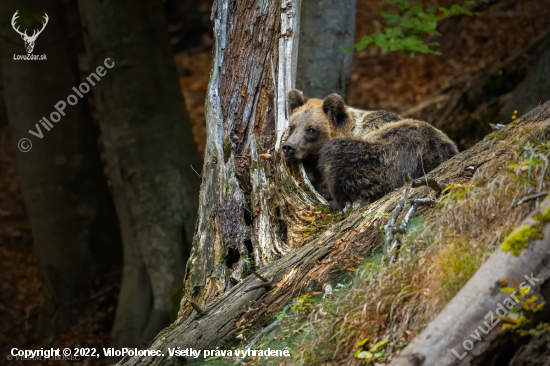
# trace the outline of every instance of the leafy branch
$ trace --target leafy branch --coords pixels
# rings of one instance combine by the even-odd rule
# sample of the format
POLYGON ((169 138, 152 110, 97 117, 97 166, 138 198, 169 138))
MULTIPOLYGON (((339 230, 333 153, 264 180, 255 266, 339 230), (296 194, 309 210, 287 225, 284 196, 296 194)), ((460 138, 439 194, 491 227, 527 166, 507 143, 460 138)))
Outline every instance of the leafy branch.
POLYGON ((422 3, 418 2, 412 3, 406 0, 386 0, 387 3, 396 5, 399 9, 399 13, 390 13, 382 11, 378 14, 385 19, 387 25, 382 33, 377 33, 363 36, 360 42, 352 46, 342 47, 342 51, 349 51, 354 47, 359 51, 364 49, 372 44, 378 45, 381 49, 382 53, 399 51, 403 51, 413 57, 416 52, 440 55, 442 53, 429 47, 436 47, 440 44, 436 42, 425 43, 425 39, 429 36, 433 35, 442 36, 437 30, 438 22, 453 15, 464 15, 468 16, 481 15, 478 13, 473 13, 468 7, 476 6, 481 2, 488 3, 488 0, 466 0, 463 5, 453 4, 449 8, 441 7, 437 9, 431 5, 425 7, 422 3))

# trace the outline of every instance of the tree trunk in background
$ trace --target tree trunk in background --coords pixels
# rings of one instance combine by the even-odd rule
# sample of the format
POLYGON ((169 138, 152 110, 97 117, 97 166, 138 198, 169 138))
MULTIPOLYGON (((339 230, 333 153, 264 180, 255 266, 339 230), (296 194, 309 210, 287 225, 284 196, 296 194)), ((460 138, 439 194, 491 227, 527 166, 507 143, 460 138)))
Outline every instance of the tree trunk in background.
MULTIPOLYGON (((121 261, 120 231, 112 198, 103 175, 97 142, 97 133, 94 129, 85 99, 65 109, 66 115, 49 131, 38 122, 44 116, 49 120, 55 104, 67 97, 80 82, 75 55, 71 53, 67 43, 67 31, 63 25, 63 8, 54 7, 49 1, 11 0, 0 3, 0 13, 10 19, 17 9, 22 14, 28 13, 41 17, 46 12, 50 19, 45 29, 37 39, 33 54, 47 54, 47 61, 30 61, 14 60, 14 54, 26 54, 23 41, 8 23, 2 27, 1 58, 3 84, 11 137, 14 147, 22 137, 32 141, 32 150, 25 152, 15 149, 22 190, 32 231, 42 284, 43 304, 40 315, 37 336, 44 337, 58 330, 75 324, 77 318, 87 315, 86 308, 91 289, 91 280, 100 276, 114 264, 121 261), (37 132, 37 123, 44 137, 39 138, 29 134, 29 130, 37 132)), ((19 18, 17 23, 22 31, 28 27, 19 18)), ((32 27, 40 29, 41 24, 34 23, 32 27)))
POLYGON ((128 347, 148 343, 155 334, 170 322, 169 312, 173 295, 179 299, 185 267, 195 227, 200 179, 190 165, 197 169, 202 164, 194 142, 170 47, 168 33, 161 2, 154 0, 116 1, 78 0, 83 24, 86 47, 91 69, 104 65, 105 58, 114 65, 94 88, 95 97, 117 210, 121 224, 124 249, 124 264, 121 291, 112 335, 114 347, 128 347))
POLYGON ((538 60, 527 69, 527 76, 507 97, 507 102, 504 104, 499 113, 502 121, 507 122, 511 121, 515 110, 519 111, 516 115, 517 117, 538 106, 550 97, 550 36, 547 36, 545 41, 538 48, 538 55, 533 56, 538 60))
POLYGON ((347 100, 348 88, 350 82, 353 51, 342 52, 340 47, 354 44, 356 5, 356 0, 302 0, 302 6, 300 22, 300 42, 298 56, 296 87, 310 97, 317 98, 323 98, 332 93, 337 93, 347 100))

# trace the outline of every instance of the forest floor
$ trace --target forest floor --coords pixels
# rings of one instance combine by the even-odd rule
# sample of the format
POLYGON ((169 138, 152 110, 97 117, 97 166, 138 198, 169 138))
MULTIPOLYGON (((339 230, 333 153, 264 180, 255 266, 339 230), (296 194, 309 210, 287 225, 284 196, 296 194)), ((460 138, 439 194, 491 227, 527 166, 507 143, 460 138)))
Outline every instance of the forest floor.
MULTIPOLYGON (((403 113, 446 88, 460 82, 466 82, 481 76, 501 61, 522 48, 533 38, 547 31, 550 14, 550 1, 526 0, 501 0, 482 8, 480 17, 464 17, 447 21, 442 26, 442 37, 434 40, 440 43, 441 56, 417 54, 414 59, 404 54, 392 53, 382 54, 375 46, 354 54, 349 102, 354 107, 369 109, 387 109, 403 113)), ((14 152, 10 138, 3 98, 0 98, 0 316, 0 364, 6 364, 8 350, 12 348, 69 347, 83 346, 100 348, 109 344, 117 293, 116 289, 92 299, 95 312, 71 328, 52 338, 37 343, 33 338, 42 299, 37 263, 33 249, 33 242, 17 172, 14 152)), ((203 153, 206 141, 204 102, 211 66, 213 41, 211 35, 203 33, 200 45, 179 52, 175 58, 187 107, 193 126, 193 132, 199 151, 203 153)), ((358 0, 356 39, 382 29, 376 13, 389 8, 385 2, 373 0, 358 0)), ((465 121, 465 116, 458 111, 446 119, 441 127, 445 130, 455 129, 465 121)), ((476 138, 464 135, 461 145, 467 147, 476 142, 476 138)), ((86 365, 107 364, 106 360, 89 360, 86 365)), ((423 116, 439 105, 435 104, 421 112, 423 116)), ((119 274, 113 273, 115 279, 119 274)))

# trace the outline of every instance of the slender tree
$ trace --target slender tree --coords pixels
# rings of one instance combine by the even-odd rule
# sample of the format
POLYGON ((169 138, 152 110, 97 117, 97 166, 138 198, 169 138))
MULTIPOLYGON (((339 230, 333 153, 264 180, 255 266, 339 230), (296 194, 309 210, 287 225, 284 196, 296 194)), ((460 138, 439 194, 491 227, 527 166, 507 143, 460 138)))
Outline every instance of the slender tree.
POLYGON ((347 100, 348 88, 350 82, 353 51, 342 52, 341 47, 354 44, 356 5, 356 0, 325 0, 321 2, 314 0, 302 0, 300 26, 300 38, 296 82, 296 87, 310 97, 317 98, 323 98, 332 93, 337 93, 347 100))
POLYGON ((110 67, 107 73, 95 87, 95 100, 99 117, 116 207, 121 224, 124 250, 123 278, 112 337, 115 346, 132 346, 148 343, 153 336, 168 323, 172 297, 179 298, 187 259, 195 227, 200 179, 191 167, 199 168, 201 161, 192 137, 190 122, 186 111, 170 46, 166 22, 161 3, 155 0, 139 0, 128 2, 114 1, 78 0, 83 25, 87 55, 92 69, 110 67))
POLYGON ((105 272, 113 263, 121 260, 120 232, 112 198, 103 175, 96 135, 85 98, 72 107, 67 104, 62 116, 54 107, 61 101, 66 101, 67 96, 73 93, 72 88, 80 84, 75 55, 71 53, 62 16, 64 10, 61 5, 55 6, 48 0, 8 0, 0 3, 0 14, 14 23, 2 26, 0 40, 2 78, 11 138, 15 147, 17 163, 23 194, 31 227, 42 283, 43 303, 39 319, 38 336, 41 337, 74 324, 77 318, 87 314, 86 307, 91 289, 91 281, 105 272), (31 37, 33 30, 43 30, 35 40, 33 51, 34 55, 46 55, 46 60, 35 61, 15 60, 18 55, 27 55, 24 41, 16 30, 31 37), (41 20, 28 27, 29 19, 41 20), (39 122, 44 117, 50 122, 39 122), (32 150, 23 152, 32 145, 32 150))

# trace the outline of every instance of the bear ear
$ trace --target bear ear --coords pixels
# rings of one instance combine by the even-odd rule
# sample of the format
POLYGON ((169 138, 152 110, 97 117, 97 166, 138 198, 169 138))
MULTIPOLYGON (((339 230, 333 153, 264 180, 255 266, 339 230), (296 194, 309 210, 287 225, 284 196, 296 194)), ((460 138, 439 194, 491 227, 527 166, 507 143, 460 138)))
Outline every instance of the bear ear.
POLYGON ((287 92, 287 99, 288 107, 291 114, 296 108, 297 108, 303 105, 307 102, 308 98, 304 96, 302 92, 296 89, 287 92))
POLYGON ((340 126, 346 123, 348 116, 345 109, 345 103, 342 97, 335 93, 333 93, 326 97, 323 102, 322 107, 324 112, 329 118, 336 126, 340 126))

